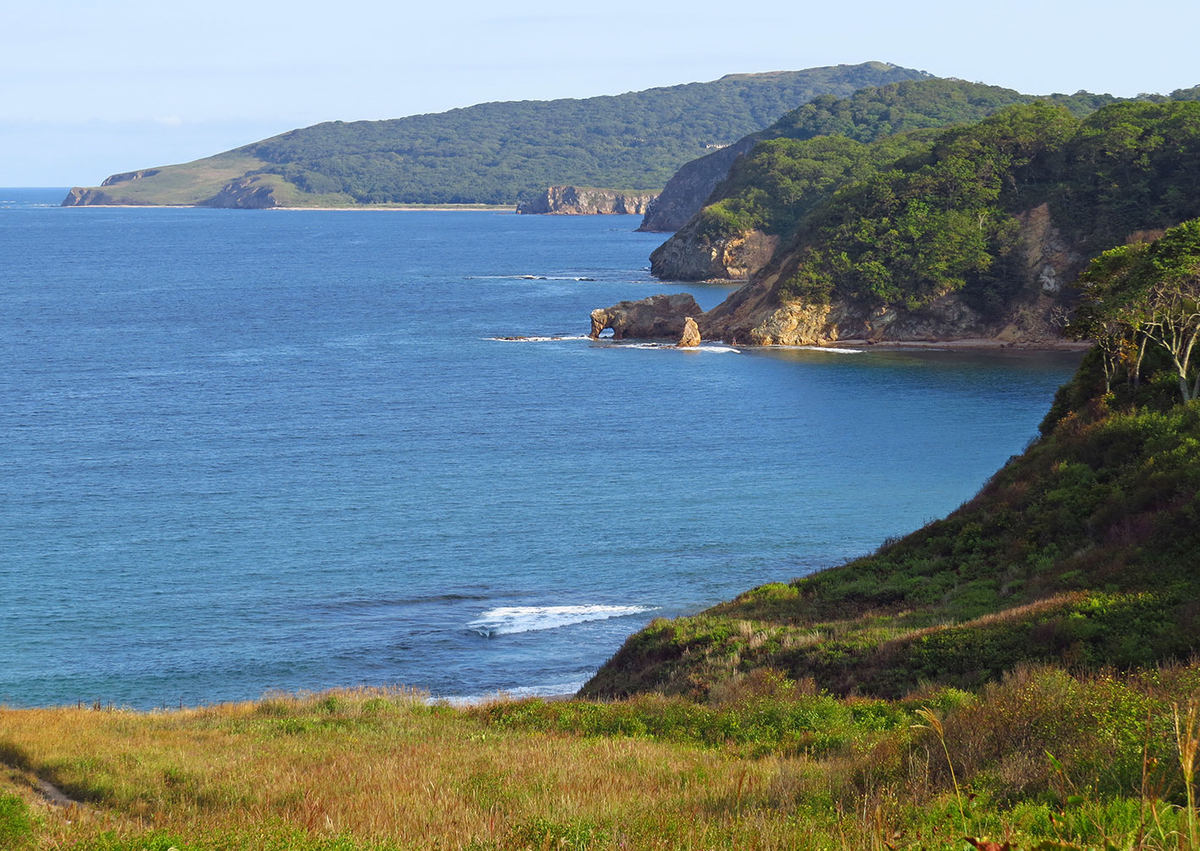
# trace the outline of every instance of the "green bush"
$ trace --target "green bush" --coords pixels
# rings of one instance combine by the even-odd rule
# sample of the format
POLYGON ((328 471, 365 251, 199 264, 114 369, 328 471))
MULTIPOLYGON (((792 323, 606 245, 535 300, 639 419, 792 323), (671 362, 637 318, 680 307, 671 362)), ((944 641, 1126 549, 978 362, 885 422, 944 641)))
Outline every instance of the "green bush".
POLYGON ((0 793, 0 847, 14 849, 22 848, 32 842, 33 830, 33 823, 28 807, 22 799, 10 793, 0 793))

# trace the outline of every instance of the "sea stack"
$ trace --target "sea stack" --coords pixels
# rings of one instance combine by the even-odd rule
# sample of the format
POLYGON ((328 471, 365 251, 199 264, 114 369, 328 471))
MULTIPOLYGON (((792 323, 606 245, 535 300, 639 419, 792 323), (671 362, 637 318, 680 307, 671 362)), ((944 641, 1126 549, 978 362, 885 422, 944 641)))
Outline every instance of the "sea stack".
POLYGON ((683 333, 676 347, 683 348, 694 348, 699 346, 701 342, 701 338, 698 326, 695 320, 691 315, 685 318, 683 333))

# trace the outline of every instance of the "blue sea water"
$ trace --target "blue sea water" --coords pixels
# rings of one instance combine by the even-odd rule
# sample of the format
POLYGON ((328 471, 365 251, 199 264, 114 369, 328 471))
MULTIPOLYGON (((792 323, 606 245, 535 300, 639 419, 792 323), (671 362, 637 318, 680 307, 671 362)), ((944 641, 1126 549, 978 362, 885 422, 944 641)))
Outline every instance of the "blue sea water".
POLYGON ((663 284, 649 277, 646 258, 663 236, 633 233, 633 217, 536 217, 483 212, 237 211, 190 209, 60 209, 65 189, 0 191, 0 703, 42 705, 98 700, 141 708, 252 698, 274 689, 294 691, 362 684, 407 684, 449 697, 571 691, 650 618, 693 612, 762 582, 789 579, 861 554, 956 507, 1026 443, 1078 356, 1056 354, 706 349, 690 353, 586 340, 590 309, 659 292, 692 291, 706 308, 724 298, 727 288, 663 284), (567 338, 516 342, 494 338, 515 335, 567 338))

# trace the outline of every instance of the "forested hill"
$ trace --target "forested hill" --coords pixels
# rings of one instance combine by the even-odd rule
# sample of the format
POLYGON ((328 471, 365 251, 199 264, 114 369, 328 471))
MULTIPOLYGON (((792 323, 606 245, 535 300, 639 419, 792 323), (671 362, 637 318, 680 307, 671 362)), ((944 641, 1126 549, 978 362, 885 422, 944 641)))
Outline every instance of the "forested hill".
POLYGON ((383 121, 329 122, 300 129, 195 162, 114 175, 97 189, 75 188, 64 204, 150 204, 266 207, 288 205, 422 204, 512 204, 551 185, 567 184, 621 189, 658 190, 680 165, 713 147, 725 145, 776 120, 782 114, 821 95, 844 96, 864 87, 929 76, 923 72, 878 62, 784 72, 730 75, 718 80, 587 99, 490 103, 439 113, 383 121))
MULTIPOLYGON (((1003 88, 951 79, 929 79, 864 89, 847 98, 821 97, 792 111, 767 128, 745 137, 730 148, 685 164, 649 208, 641 229, 678 232, 652 255, 652 272, 660 278, 676 280, 747 277, 768 261, 776 238, 787 238, 799 220, 846 183, 865 178, 870 171, 928 143, 931 129, 977 122, 1005 107, 1039 101, 1063 107, 1077 119, 1122 100, 1106 94, 1081 93, 1038 97, 1003 88), (892 141, 871 145, 890 137, 892 141)), ((1141 95, 1134 101, 1153 104, 1197 99, 1197 88, 1176 90, 1171 96, 1141 95)))
MULTIPOLYGON (((735 161, 761 143, 776 139, 805 140, 823 136, 842 136, 863 143, 909 131, 976 122, 1006 106, 1035 99, 1011 89, 959 80, 935 79, 900 82, 863 89, 847 97, 824 95, 787 113, 765 129, 749 134, 725 149, 709 153, 684 165, 668 182, 661 196, 650 208, 640 229, 647 231, 677 231, 702 209, 709 197, 735 165, 735 161)), ((1087 97, 1079 105, 1088 106, 1087 97)))
MULTIPOLYGON (((975 125, 949 129, 885 166, 842 184, 830 197, 798 218, 773 258, 748 284, 699 320, 704 336, 768 344, 806 344, 831 339, 907 339, 989 337, 1026 341, 1051 337, 1056 316, 1069 306, 1063 286, 1075 278, 1089 255, 1200 215, 1200 102, 1112 103, 1081 121, 1062 105, 1041 101, 1007 108, 975 125)), ((895 145, 890 137, 871 144, 895 145)))

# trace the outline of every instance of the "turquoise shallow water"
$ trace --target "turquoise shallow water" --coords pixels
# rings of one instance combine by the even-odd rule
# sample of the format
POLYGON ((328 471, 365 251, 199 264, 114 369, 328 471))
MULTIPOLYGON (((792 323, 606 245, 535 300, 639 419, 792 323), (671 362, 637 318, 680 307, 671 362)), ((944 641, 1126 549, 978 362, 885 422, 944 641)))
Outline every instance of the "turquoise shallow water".
MULTIPOLYGON (((143 708, 255 697, 266 691, 404 682, 444 696, 473 696, 504 689, 551 693, 573 689, 651 617, 692 612, 761 582, 784 580, 865 552, 954 508, 1032 438, 1054 392, 1078 360, 1068 355, 705 350, 695 354, 582 340, 591 308, 680 288, 649 278, 647 256, 663 237, 636 233, 630 217, 523 217, 491 213, 58 209, 63 191, 0 190, 0 701, 22 706, 100 700, 143 708), (559 341, 502 342, 507 335, 569 336, 559 341)), ((726 289, 692 287, 704 307, 721 301, 726 289)))

